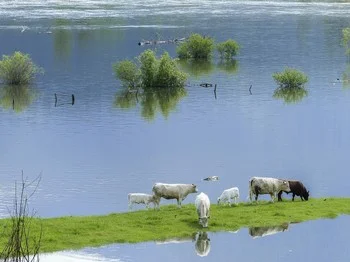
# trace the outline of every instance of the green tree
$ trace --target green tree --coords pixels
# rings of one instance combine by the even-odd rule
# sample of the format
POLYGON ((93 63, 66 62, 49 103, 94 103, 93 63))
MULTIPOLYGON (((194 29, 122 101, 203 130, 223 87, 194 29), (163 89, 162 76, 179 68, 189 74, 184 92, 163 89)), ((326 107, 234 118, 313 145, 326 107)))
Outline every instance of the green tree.
POLYGON ((231 39, 229 39, 224 42, 218 43, 216 46, 216 48, 219 53, 221 59, 225 59, 227 60, 231 59, 239 53, 240 48, 239 44, 235 41, 231 39))
POLYGON ((275 73, 274 72, 273 77, 276 83, 282 88, 299 88, 304 86, 304 84, 308 82, 308 77, 302 72, 292 68, 287 68, 282 72, 275 73))
POLYGON ((199 34, 192 34, 186 41, 180 44, 177 48, 177 53, 179 58, 182 59, 196 59, 194 60, 203 59, 211 59, 214 48, 214 40, 210 37, 203 36, 199 34))
POLYGON ((24 54, 17 51, 13 55, 9 56, 7 55, 3 55, 3 59, 0 62, 0 78, 4 83, 12 85, 25 85, 30 83, 34 79, 35 75, 42 72, 42 69, 35 65, 28 54, 24 54))
POLYGON ((350 56, 350 27, 348 27, 343 29, 342 30, 342 44, 345 49, 346 55, 350 56))

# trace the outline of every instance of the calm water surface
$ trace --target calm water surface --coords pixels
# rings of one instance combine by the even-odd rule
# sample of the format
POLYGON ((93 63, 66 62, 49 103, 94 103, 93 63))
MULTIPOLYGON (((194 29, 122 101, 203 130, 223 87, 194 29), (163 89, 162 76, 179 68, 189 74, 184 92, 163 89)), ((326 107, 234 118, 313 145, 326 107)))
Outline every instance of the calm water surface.
MULTIPOLYGON (((230 1, 110 1, 27 1, 0 1, 0 55, 9 54, 17 50, 30 54, 33 60, 45 70, 44 75, 37 77, 35 84, 15 92, 11 88, 1 85, 0 90, 0 217, 7 217, 13 200, 14 182, 20 179, 22 170, 30 180, 42 173, 40 185, 30 204, 43 217, 102 214, 127 211, 127 192, 150 192, 154 182, 194 183, 214 201, 225 188, 236 186, 240 187, 242 202, 246 199, 248 192, 248 181, 251 176, 268 176, 301 179, 314 197, 329 196, 349 196, 348 167, 350 120, 350 89, 348 83, 342 81, 350 72, 344 49, 340 45, 342 28, 350 26, 350 2, 230 1), (241 51, 236 61, 228 65, 223 63, 215 56, 211 63, 198 65, 185 63, 180 66, 190 74, 186 94, 179 96, 160 96, 138 101, 133 94, 127 98, 121 92, 120 84, 113 75, 112 66, 114 62, 135 57, 148 47, 138 46, 140 40, 176 38, 188 36, 192 31, 212 36, 219 42, 232 37, 242 45, 241 51), (276 85, 272 78, 272 73, 283 70, 285 66, 295 67, 308 74, 307 95, 295 94, 296 101, 273 98, 276 85), (216 100, 212 89, 198 86, 203 82, 217 83, 216 100), (213 183, 203 182, 203 177, 220 175, 220 181, 213 183), (75 94, 75 104, 71 105, 71 94, 75 94), (55 92, 58 99, 55 107, 55 92)), ((137 261, 154 248, 166 257, 175 249, 186 250, 187 260, 196 259, 193 242, 185 244, 160 246, 151 243, 137 245, 139 253, 130 255, 130 245, 106 248, 106 252, 119 259, 137 261)), ((209 257, 220 257, 230 251, 225 243, 229 243, 241 254, 263 240, 251 240, 247 232, 234 234, 220 234, 210 235, 212 247, 209 257)), ((310 245, 316 245, 310 239, 302 243, 295 238, 283 237, 281 256, 285 258, 304 250, 310 245)), ((311 222, 300 225, 301 231, 310 229, 309 238, 323 236, 315 228, 320 224, 311 222)), ((160 55, 164 50, 175 56, 175 45, 158 45, 156 50, 160 55)), ((341 222, 328 221, 329 227, 348 228, 349 224, 344 217, 341 222)), ((340 246, 330 245, 333 253, 345 258, 347 250, 336 252, 340 246)), ((342 237, 341 229, 333 233, 327 228, 324 236, 342 237)), ((299 226, 294 226, 282 235, 297 234, 299 226)), ((275 236, 264 245, 273 248, 275 236)), ((194 194, 183 202, 193 202, 194 194)))

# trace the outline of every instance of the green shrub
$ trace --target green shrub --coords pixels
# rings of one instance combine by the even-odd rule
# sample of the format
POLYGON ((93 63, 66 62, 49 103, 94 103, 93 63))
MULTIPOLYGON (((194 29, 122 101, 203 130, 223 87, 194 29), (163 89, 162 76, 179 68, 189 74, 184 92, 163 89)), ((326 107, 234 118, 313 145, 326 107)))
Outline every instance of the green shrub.
POLYGON ((306 82, 307 84, 308 78, 303 72, 302 74, 302 72, 292 68, 286 68, 283 72, 275 73, 274 72, 273 77, 276 83, 282 88, 298 88, 303 87, 306 82))
POLYGON ((29 84, 33 80, 35 75, 42 72, 42 69, 36 66, 32 61, 28 54, 24 54, 20 52, 15 52, 12 56, 3 55, 3 60, 0 60, 0 78, 4 83, 12 85, 22 85, 29 84))
POLYGON ((221 58, 224 59, 232 59, 232 57, 236 56, 239 52, 240 47, 238 43, 235 41, 231 39, 228 39, 227 41, 217 44, 216 48, 219 53, 221 58))
POLYGON ((346 53, 346 55, 350 55, 350 27, 349 27, 342 29, 342 44, 345 49, 346 53))
POLYGON ((179 70, 176 63, 176 60, 170 58, 169 54, 166 51, 159 60, 155 54, 152 50, 145 50, 137 59, 138 63, 139 61, 139 66, 131 61, 127 60, 122 61, 115 64, 113 66, 117 78, 121 80, 124 86, 129 87, 138 88, 140 87, 144 89, 152 88, 169 87, 183 87, 187 78, 187 75, 179 70))
POLYGON ((134 63, 128 60, 125 60, 113 65, 113 68, 115 72, 117 79, 118 77, 125 87, 132 88, 139 86, 141 78, 141 74, 140 71, 134 63))
POLYGON ((212 53, 214 49, 214 41, 212 38, 208 37, 203 37, 202 35, 198 34, 192 34, 187 40, 179 45, 177 49, 177 53, 179 58, 186 59, 210 59, 212 55, 212 53))

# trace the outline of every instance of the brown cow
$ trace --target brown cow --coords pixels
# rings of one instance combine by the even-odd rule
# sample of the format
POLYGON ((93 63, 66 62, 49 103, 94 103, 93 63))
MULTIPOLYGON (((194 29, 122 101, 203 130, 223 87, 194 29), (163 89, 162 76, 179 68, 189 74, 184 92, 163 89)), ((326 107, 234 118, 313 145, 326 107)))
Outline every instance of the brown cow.
POLYGON ((280 191, 278 194, 278 201, 282 201, 282 197, 281 196, 283 192, 288 193, 286 194, 292 193, 293 195, 292 201, 293 200, 294 202, 294 199, 295 195, 300 196, 300 197, 302 201, 305 199, 307 201, 309 197, 309 192, 305 187, 302 182, 295 180, 288 180, 290 189, 290 191, 280 191))

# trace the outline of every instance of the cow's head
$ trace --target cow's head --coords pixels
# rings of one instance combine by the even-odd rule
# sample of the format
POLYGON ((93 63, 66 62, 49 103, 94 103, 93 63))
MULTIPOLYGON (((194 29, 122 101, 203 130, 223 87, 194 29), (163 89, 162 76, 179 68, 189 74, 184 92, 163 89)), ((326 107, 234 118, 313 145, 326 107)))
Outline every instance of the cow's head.
POLYGON ((220 203, 221 199, 222 198, 218 197, 217 202, 218 206, 220 203))
POLYGON ((307 201, 309 198, 309 191, 305 191, 303 195, 303 198, 307 201))
POLYGON ((198 192, 197 188, 195 184, 191 184, 192 186, 191 194, 192 193, 197 193, 198 192))
POLYGON ((281 189, 282 191, 286 191, 287 192, 292 191, 290 189, 289 182, 286 180, 282 180, 281 189))
POLYGON ((202 217, 200 218, 199 219, 199 224, 202 225, 203 228, 207 228, 208 226, 208 221, 209 217, 202 217))

